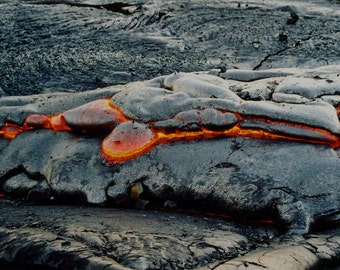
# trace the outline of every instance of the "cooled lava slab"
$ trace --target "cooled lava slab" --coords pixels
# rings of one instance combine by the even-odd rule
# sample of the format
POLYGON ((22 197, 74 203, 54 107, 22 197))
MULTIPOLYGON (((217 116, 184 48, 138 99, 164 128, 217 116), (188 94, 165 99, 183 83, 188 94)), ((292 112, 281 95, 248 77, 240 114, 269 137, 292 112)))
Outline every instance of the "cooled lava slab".
POLYGON ((188 0, 180 3, 176 0, 28 0, 2 0, 0 4, 0 57, 1 61, 0 84, 0 95, 22 95, 63 91, 83 91, 111 85, 149 79, 178 70, 188 72, 206 70, 214 68, 235 66, 248 69, 261 69, 291 67, 311 67, 340 64, 339 56, 340 34, 338 30, 340 10, 338 0, 310 0, 307 6, 305 0, 265 1, 250 1, 188 0))
POLYGON ((308 235, 282 235, 278 229, 268 223, 258 223, 198 215, 173 213, 154 211, 140 211, 124 209, 112 209, 72 206, 35 206, 23 204, 13 204, 13 201, 0 200, 0 269, 7 269, 1 262, 10 262, 27 265, 32 264, 45 266, 41 269, 60 269, 64 270, 79 269, 104 270, 143 269, 224 269, 232 270, 241 269, 312 269, 335 269, 340 247, 339 228, 308 235))
POLYGON ((77 0, 2 0, 0 4, 0 135, 0 268, 7 268, 2 263, 33 265, 63 269, 225 269, 328 269, 340 265, 339 212, 339 134, 338 129, 339 107, 339 0, 311 0, 265 1, 193 1, 77 0), (56 93, 81 91, 153 78, 153 80, 74 94, 56 93), (282 69, 288 67, 310 68, 322 65, 337 65, 312 70, 282 69), (175 71, 189 72, 214 69, 209 72, 180 73, 154 78, 175 71), (34 204, 17 203, 14 198, 22 198, 34 204), (82 202, 86 207, 62 205, 82 202), (43 95, 19 97, 13 95, 39 94, 43 95), (125 207, 150 210, 130 210, 125 207), (234 70, 236 68, 258 70, 234 70))
POLYGON ((176 73, 151 80, 75 94, 60 94, 19 97, 7 97, 0 99, 1 133, 1 157, 0 174, 3 194, 26 197, 30 200, 48 200, 52 198, 60 202, 67 200, 118 206, 163 207, 170 203, 180 208, 227 214, 240 218, 272 220, 295 232, 308 232, 312 228, 339 223, 339 197, 340 183, 339 141, 340 127, 339 119, 340 89, 339 66, 327 66, 311 70, 289 69, 256 71, 240 70, 213 71, 196 73, 176 73))

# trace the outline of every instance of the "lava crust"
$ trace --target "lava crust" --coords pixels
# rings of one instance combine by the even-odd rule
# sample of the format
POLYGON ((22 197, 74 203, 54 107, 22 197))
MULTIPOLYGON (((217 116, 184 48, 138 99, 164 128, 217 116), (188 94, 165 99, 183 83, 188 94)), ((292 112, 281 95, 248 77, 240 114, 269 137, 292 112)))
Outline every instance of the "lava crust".
POLYGON ((2 127, 0 133, 4 139, 1 143, 3 155, 0 170, 4 193, 14 194, 17 186, 25 194, 35 188, 28 184, 29 179, 35 180, 37 186, 47 182, 46 190, 60 197, 80 192, 84 194, 88 203, 100 203, 127 204, 140 196, 156 205, 161 201, 173 200, 183 207, 195 204, 201 209, 231 213, 236 216, 248 215, 255 216, 259 213, 298 231, 308 231, 311 224, 320 220, 334 219, 339 210, 339 158, 338 149, 340 145, 339 100, 338 95, 340 90, 339 66, 305 70, 292 69, 257 71, 233 70, 192 73, 175 73, 148 81, 107 88, 80 94, 55 95, 26 98, 27 103, 21 107, 19 97, 16 105, 12 98, 1 98, 2 127), (137 182, 141 183, 139 195, 129 196, 137 182))

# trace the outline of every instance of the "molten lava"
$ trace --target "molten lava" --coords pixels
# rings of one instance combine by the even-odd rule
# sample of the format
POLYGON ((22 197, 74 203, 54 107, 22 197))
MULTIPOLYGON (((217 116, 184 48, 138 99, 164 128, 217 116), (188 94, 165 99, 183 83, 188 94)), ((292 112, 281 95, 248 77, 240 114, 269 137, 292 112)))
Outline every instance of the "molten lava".
POLYGON ((139 156, 148 151, 157 143, 158 139, 157 133, 156 133, 146 125, 130 121, 121 124, 113 130, 111 134, 105 138, 102 144, 102 150, 106 158, 111 162, 115 163, 123 161, 139 156))
MULTIPOLYGON (((153 123, 137 123, 126 117, 118 108, 111 105, 108 99, 99 99, 76 108, 53 116, 40 115, 40 114, 29 115, 25 120, 22 126, 11 123, 6 123, 0 130, 0 136, 6 139, 13 139, 19 134, 24 131, 43 128, 55 131, 73 131, 98 135, 107 134, 112 131, 103 141, 102 146, 102 151, 105 158, 111 163, 123 162, 135 158, 144 154, 152 149, 157 145, 177 141, 187 141, 201 139, 214 139, 220 137, 235 137, 239 136, 259 139, 278 140, 289 140, 317 144, 324 144, 334 148, 340 148, 340 137, 324 129, 312 127, 300 124, 271 120, 263 118, 246 118, 238 114, 234 114, 238 122, 230 126, 218 129, 214 128, 208 128, 200 122, 195 129, 167 129, 156 128, 153 123)), ((340 105, 336 109, 338 114, 340 114, 340 105)), ((221 111, 221 114, 226 113, 221 111)))
POLYGON ((5 124, 0 130, 0 134, 3 138, 8 139, 14 139, 17 135, 23 131, 23 128, 17 125, 9 123, 5 123, 5 124))

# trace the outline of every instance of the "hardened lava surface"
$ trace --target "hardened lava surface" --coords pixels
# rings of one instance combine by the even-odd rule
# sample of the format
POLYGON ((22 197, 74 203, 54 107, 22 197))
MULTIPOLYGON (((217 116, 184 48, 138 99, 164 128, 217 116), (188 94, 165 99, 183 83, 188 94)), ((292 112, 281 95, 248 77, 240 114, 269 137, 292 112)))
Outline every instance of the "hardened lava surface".
POLYGON ((329 66, 310 70, 288 69, 256 71, 234 70, 193 73, 176 73, 151 80, 75 94, 60 94, 19 97, 6 97, 1 99, 2 133, 1 146, 2 150, 0 173, 3 194, 42 200, 78 201, 97 204, 105 203, 118 206, 162 207, 170 202, 179 207, 226 214, 242 218, 271 220, 297 232, 306 232, 315 227, 337 224, 339 216, 339 139, 340 129, 339 118, 340 90, 339 66, 329 66))
POLYGON ((0 269, 61 269, 65 270, 158 269, 338 269, 340 264, 338 119, 339 115, 339 0, 327 0, 248 1, 80 0, 1 0, 0 8, 0 269))
POLYGON ((0 95, 23 95, 64 91, 83 91, 111 85, 149 79, 176 71, 188 72, 206 70, 219 67, 236 67, 256 70, 297 66, 306 68, 327 65, 340 64, 339 56, 340 36, 338 29, 339 21, 339 0, 308 0, 308 5, 302 0, 270 1, 220 1, 190 0, 179 3, 175 0, 120 0, 2 0, 0 4, 0 95))

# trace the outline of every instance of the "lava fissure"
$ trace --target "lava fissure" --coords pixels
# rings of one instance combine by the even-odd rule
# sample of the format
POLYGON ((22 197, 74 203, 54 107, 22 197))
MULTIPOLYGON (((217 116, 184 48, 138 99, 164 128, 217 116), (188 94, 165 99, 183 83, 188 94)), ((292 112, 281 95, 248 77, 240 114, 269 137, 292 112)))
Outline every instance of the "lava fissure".
MULTIPOLYGON (((112 164, 126 161, 140 156, 153 149, 156 145, 179 141, 189 141, 201 139, 214 139, 224 137, 246 137, 258 139, 277 140, 287 140, 315 144, 324 144, 334 148, 340 148, 340 137, 324 129, 295 123, 255 117, 244 117, 239 114, 221 110, 194 110, 177 114, 171 119, 146 123, 140 123, 126 117, 120 109, 112 105, 108 98, 93 101, 78 107, 53 116, 38 114, 29 115, 25 120, 22 126, 10 123, 6 123, 0 130, 0 137, 12 140, 23 131, 46 128, 56 132, 61 131, 89 133, 96 135, 107 135, 102 142, 102 152, 105 158, 112 164), (221 118, 226 122, 220 123, 221 118), (166 128, 168 123, 170 127, 166 128)), ((340 114, 340 105, 336 109, 340 114)))

